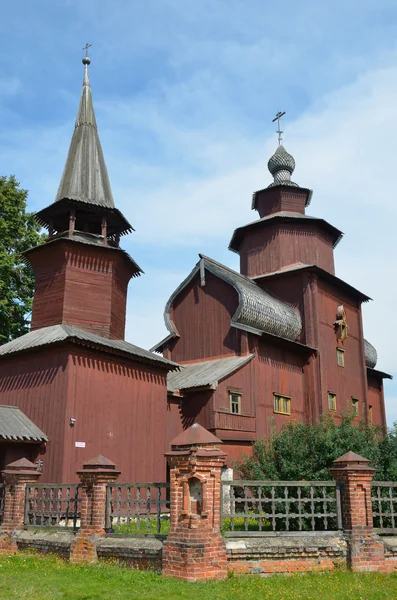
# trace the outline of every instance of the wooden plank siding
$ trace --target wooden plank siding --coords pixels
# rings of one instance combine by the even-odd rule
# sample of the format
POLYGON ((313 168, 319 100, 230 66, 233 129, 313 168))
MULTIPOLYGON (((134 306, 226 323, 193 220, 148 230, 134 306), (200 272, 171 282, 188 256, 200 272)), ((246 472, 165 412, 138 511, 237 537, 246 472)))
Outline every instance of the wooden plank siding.
POLYGON ((43 473, 40 481, 58 483, 62 481, 62 467, 65 425, 70 415, 66 414, 66 401, 68 389, 68 376, 67 372, 68 358, 68 353, 66 349, 51 348, 43 350, 38 349, 31 353, 8 358, 2 358, 0 365, 0 403, 6 405, 17 406, 50 438, 43 455, 39 457, 43 462, 43 473))
POLYGON ((361 321, 361 306, 358 301, 348 296, 337 288, 317 278, 316 286, 312 289, 314 313, 311 317, 317 325, 317 338, 315 346, 318 348, 320 357, 320 402, 321 412, 328 413, 328 392, 336 393, 337 399, 337 412, 333 415, 338 423, 343 413, 351 412, 351 401, 352 397, 359 399, 360 417, 368 418, 367 399, 367 382, 364 350, 361 321), (344 342, 337 339, 333 323, 336 318, 336 313, 338 305, 343 305, 347 314, 348 336, 344 342), (344 352, 345 367, 338 366, 337 357, 337 347, 343 348, 344 352))
POLYGON ((288 211, 303 214, 305 213, 305 204, 307 197, 307 191, 296 188, 269 188, 256 192, 256 209, 261 217, 277 212, 288 211))
POLYGON ((335 273, 332 236, 321 229, 314 220, 313 224, 300 224, 298 220, 296 224, 283 222, 265 223, 262 228, 251 231, 245 235, 240 247, 240 269, 242 274, 251 277, 269 273, 299 262, 306 264, 315 264, 333 274, 335 273))
MULTIPOLYGON (((292 273, 270 281, 262 280, 263 287, 280 298, 299 308, 302 317, 303 327, 300 341, 318 349, 320 354, 312 357, 305 369, 305 376, 307 380, 306 390, 310 390, 311 422, 315 422, 324 413, 329 413, 328 404, 328 391, 337 393, 337 413, 331 413, 339 423, 341 414, 351 410, 351 397, 359 398, 361 408, 360 416, 368 420, 367 405, 371 404, 368 397, 369 389, 367 385, 363 335, 361 303, 355 297, 340 289, 339 285, 326 282, 315 274, 305 273, 292 273), (337 339, 333 325, 336 319, 336 313, 338 305, 344 305, 347 314, 348 336, 344 343, 337 339), (344 348, 345 368, 337 365, 336 347, 344 348)), ((382 415, 378 414, 376 422, 385 423, 385 417, 379 421, 382 415)), ((383 404, 383 391, 381 396, 383 404)))
POLYGON ((29 255, 35 272, 36 284, 32 315, 32 329, 63 323, 75 326, 102 336, 115 339, 124 339, 127 288, 131 273, 131 268, 122 254, 114 251, 67 241, 59 241, 52 247, 51 261, 48 260, 47 246, 40 247, 29 255))
POLYGON ((385 430, 386 417, 384 400, 383 381, 381 378, 374 375, 367 375, 368 385, 368 390, 367 397, 369 406, 372 406, 372 424, 383 427, 385 430))
POLYGON ((65 451, 63 461, 63 470, 65 481, 76 481, 75 470, 81 468, 83 462, 101 453, 116 463, 121 472, 120 481, 164 481, 166 474, 164 452, 168 449, 166 437, 167 396, 166 387, 166 374, 164 370, 89 351, 80 349, 71 353, 69 360, 70 383, 67 408, 68 415, 76 419, 75 427, 68 429, 65 435, 65 451), (77 441, 85 442, 85 448, 75 448, 77 441))
POLYGON ((239 332, 235 329, 230 327, 231 318, 236 310, 238 305, 237 293, 231 286, 210 273, 206 272, 205 277, 205 286, 201 286, 198 274, 186 288, 176 298, 171 309, 171 317, 181 337, 173 345, 171 349, 171 360, 178 362, 191 360, 202 359, 231 354, 239 351, 239 332))
POLYGON ((34 252, 29 258, 35 272, 35 290, 32 310, 31 327, 32 330, 53 325, 62 322, 64 301, 66 263, 63 249, 58 246, 54 246, 51 255, 51 260, 48 260, 47 252, 34 252))
POLYGON ((272 346, 264 340, 258 339, 256 348, 257 356, 255 360, 256 370, 255 374, 257 398, 256 403, 257 438, 268 438, 274 425, 278 429, 293 419, 297 421, 304 421, 307 417, 306 395, 304 369, 307 362, 307 356, 286 349, 280 346, 272 346), (291 397, 291 415, 278 414, 274 412, 274 394, 291 397))
POLYGON ((167 448, 165 421, 167 416, 166 371, 99 353, 71 346, 63 349, 38 350, 17 358, 0 361, 0 404, 18 406, 49 438, 44 455, 39 457, 43 462, 42 482, 60 483, 77 481, 76 471, 82 467, 83 462, 101 454, 114 461, 122 472, 119 481, 163 481, 166 475, 164 452, 167 448), (85 442, 85 448, 76 447, 76 442, 85 442), (73 427, 69 425, 70 418, 76 419, 73 427))
POLYGON ((221 446, 221 450, 227 453, 227 465, 234 469, 234 478, 236 479, 238 474, 238 470, 236 466, 241 460, 242 455, 248 456, 252 456, 252 442, 234 441, 227 441, 221 446))

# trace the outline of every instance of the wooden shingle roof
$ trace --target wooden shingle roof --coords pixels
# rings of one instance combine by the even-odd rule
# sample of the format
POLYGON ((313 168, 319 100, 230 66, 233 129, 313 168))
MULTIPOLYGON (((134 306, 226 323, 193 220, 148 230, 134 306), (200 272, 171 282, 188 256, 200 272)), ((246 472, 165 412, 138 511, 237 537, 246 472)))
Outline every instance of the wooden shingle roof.
POLYGON ((48 441, 48 438, 18 407, 14 406, 0 405, 0 440, 19 441, 28 441, 43 442, 48 441))

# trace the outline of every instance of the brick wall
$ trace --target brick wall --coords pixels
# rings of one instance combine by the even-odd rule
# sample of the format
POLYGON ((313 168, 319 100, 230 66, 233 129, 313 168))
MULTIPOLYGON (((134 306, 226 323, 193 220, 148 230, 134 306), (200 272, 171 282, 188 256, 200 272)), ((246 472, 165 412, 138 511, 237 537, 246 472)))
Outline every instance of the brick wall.
POLYGON ((341 493, 343 532, 321 532, 257 537, 223 538, 220 531, 220 477, 225 454, 219 450, 217 439, 199 426, 194 426, 174 440, 173 450, 167 454, 171 470, 171 521, 170 534, 164 543, 154 538, 131 538, 106 534, 106 485, 116 480, 119 474, 114 463, 101 456, 87 462, 79 473, 82 489, 80 529, 77 534, 67 531, 24 529, 24 509, 27 484, 36 482, 40 475, 35 466, 24 458, 10 465, 3 473, 5 484, 5 503, 4 520, 0 530, 0 551, 8 553, 33 548, 45 554, 51 552, 75 562, 80 561, 112 560, 132 568, 153 570, 174 577, 191 581, 226 577, 228 572, 251 574, 291 573, 308 571, 331 570, 345 565, 355 571, 369 571, 390 572, 397 570, 397 537, 380 537, 374 533, 371 496, 371 482, 374 471, 366 459, 350 452, 336 461, 332 470, 341 493))

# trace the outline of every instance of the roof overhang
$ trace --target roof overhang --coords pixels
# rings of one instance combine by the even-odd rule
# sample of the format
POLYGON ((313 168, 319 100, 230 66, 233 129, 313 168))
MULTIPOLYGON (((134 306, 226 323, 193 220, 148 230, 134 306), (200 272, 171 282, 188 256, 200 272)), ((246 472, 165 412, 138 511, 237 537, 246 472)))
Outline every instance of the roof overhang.
POLYGON ((61 324, 39 329, 32 331, 1 346, 0 347, 0 360, 11 359, 16 355, 34 352, 51 347, 61 347, 70 344, 87 348, 113 356, 118 356, 129 361, 148 364, 169 371, 178 370, 180 366, 176 363, 151 353, 151 352, 138 347, 123 340, 114 340, 102 337, 73 326, 61 324))
POLYGON ((279 270, 274 272, 252 277, 252 280, 265 282, 269 280, 299 272, 308 271, 314 272, 322 278, 335 285, 342 287, 347 292, 359 298, 364 303, 373 299, 355 288, 343 280, 316 265, 309 265, 303 264, 301 265, 295 265, 289 268, 279 270))
POLYGON ((33 421, 26 416, 17 406, 0 405, 0 442, 13 442, 36 443, 48 442, 48 438, 45 433, 38 428, 33 421))
POLYGON ((236 355, 186 363, 180 365, 180 371, 169 374, 168 379, 168 393, 174 393, 177 391, 181 393, 188 393, 212 390, 216 389, 219 382, 227 378, 248 364, 255 357, 255 353, 243 356, 236 356, 236 355))
POLYGON ((102 250, 107 251, 117 252, 121 254, 129 264, 132 270, 131 277, 136 277, 144 273, 144 272, 136 262, 124 249, 108 244, 103 243, 103 237, 84 232, 75 231, 72 237, 69 236, 69 232, 63 232, 46 240, 45 243, 39 245, 31 248, 22 253, 25 262, 32 267, 32 264, 29 257, 33 253, 41 251, 42 249, 50 244, 56 244, 61 242, 86 245, 95 247, 102 250))
POLYGON ((301 343, 297 341, 290 340, 290 339, 268 333, 248 326, 236 323, 232 323, 232 326, 238 329, 257 335, 266 339, 277 345, 281 345, 295 350, 304 352, 308 354, 312 354, 318 352, 318 349, 301 343))
POLYGON ((35 214, 36 219, 43 227, 48 228, 54 221, 65 213, 65 209, 72 207, 85 211, 92 215, 97 214, 99 219, 106 214, 108 229, 111 235, 113 230, 121 235, 125 235, 135 230, 118 208, 111 208, 90 202, 85 201, 79 198, 69 198, 63 198, 54 202, 35 214))
POLYGON ((367 367, 367 374, 373 375, 376 377, 383 379, 388 379, 392 380, 393 378, 393 376, 387 373, 380 371, 380 370, 369 367, 367 367))
POLYGON ((284 211, 283 214, 279 213, 274 213, 273 215, 269 215, 236 229, 233 234, 228 249, 239 254, 239 248, 242 241, 247 232, 264 227, 275 222, 299 224, 309 224, 326 230, 331 236, 333 240, 333 248, 337 245, 343 236, 343 232, 338 229, 323 219, 308 216, 297 213, 293 213, 287 214, 288 211, 284 211))

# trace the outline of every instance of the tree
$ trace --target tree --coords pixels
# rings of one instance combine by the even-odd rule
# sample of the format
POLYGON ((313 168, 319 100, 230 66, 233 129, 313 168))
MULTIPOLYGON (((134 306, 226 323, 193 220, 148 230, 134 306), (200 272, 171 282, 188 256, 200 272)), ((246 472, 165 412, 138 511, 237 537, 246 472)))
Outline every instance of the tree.
POLYGON ((369 459, 376 469, 375 480, 397 480, 397 425, 384 436, 381 429, 363 422, 355 425, 351 416, 345 416, 339 425, 330 416, 326 416, 315 425, 291 422, 279 431, 273 430, 269 440, 258 440, 253 444, 253 457, 244 457, 236 466, 244 478, 254 480, 328 480, 332 479, 329 469, 336 458, 351 450, 369 459))
POLYGON ((31 267, 23 261, 22 252, 40 243, 44 237, 40 234, 40 227, 33 214, 26 211, 27 191, 20 188, 14 176, 0 176, 0 345, 27 332, 29 323, 29 315, 32 305, 34 286, 34 276, 31 267))

